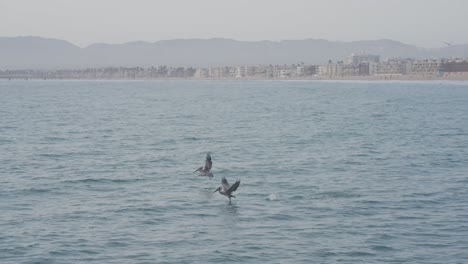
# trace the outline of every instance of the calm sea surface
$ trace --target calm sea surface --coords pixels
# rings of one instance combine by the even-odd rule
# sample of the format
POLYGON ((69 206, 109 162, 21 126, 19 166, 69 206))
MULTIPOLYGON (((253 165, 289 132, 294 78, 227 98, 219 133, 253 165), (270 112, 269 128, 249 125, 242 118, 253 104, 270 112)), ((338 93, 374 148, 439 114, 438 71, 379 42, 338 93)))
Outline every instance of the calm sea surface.
POLYGON ((0 263, 336 263, 468 263, 468 83, 432 82, 318 82, 296 81, 0 81, 0 263), (231 205, 226 197, 213 192, 220 184, 223 175, 232 183, 239 177, 241 184, 231 205), (212 154, 214 179, 210 180, 191 172, 203 164, 206 152, 212 154))

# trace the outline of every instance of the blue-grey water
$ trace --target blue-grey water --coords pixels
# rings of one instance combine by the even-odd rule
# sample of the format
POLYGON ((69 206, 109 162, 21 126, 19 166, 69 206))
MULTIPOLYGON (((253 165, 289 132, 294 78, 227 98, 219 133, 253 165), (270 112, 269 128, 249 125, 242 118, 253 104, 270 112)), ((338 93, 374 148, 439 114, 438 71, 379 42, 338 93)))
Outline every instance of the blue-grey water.
POLYGON ((0 263, 337 263, 468 263, 468 83, 432 82, 319 82, 297 81, 0 81, 0 263), (241 184, 231 205, 226 197, 214 192, 223 175, 232 183, 239 177, 241 184), (203 164, 206 152, 213 156, 213 181, 192 172, 203 164))

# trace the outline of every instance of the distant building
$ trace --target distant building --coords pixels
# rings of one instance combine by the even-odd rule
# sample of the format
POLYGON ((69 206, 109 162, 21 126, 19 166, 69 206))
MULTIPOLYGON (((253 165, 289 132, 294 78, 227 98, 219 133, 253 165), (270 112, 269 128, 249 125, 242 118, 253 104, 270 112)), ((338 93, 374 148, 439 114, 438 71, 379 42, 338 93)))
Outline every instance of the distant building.
POLYGON ((299 76, 304 76, 305 72, 305 70, 304 66, 300 66, 296 67, 296 75, 299 76))
POLYGON ((358 67, 359 71, 359 75, 364 76, 371 75, 375 74, 371 71, 373 70, 375 66, 374 65, 376 64, 367 62, 365 63, 360 63, 358 67))
POLYGON ((271 66, 267 66, 265 70, 265 76, 268 78, 273 78, 274 76, 274 67, 270 65, 271 66))
POLYGON ((293 76, 295 73, 294 69, 288 69, 284 68, 284 69, 279 70, 279 78, 288 78, 293 77, 293 76))
POLYGON ((443 59, 425 59, 427 60, 423 60, 413 61, 411 65, 411 69, 410 71, 412 75, 437 75, 441 74, 443 69, 443 64, 447 61, 443 59))
POLYGON ((208 69, 208 73, 209 77, 214 78, 221 78, 225 77, 225 68, 223 67, 211 67, 208 69))
POLYGON ((236 69, 236 78, 245 78, 247 74, 246 75, 247 71, 245 66, 238 66, 236 69))
POLYGON ((468 74, 468 59, 464 60, 457 60, 444 63, 441 68, 442 71, 445 76, 467 76, 468 74))
POLYGON ((196 78, 205 78, 209 77, 209 73, 208 69, 204 68, 198 68, 195 73, 194 76, 196 78))
POLYGON ((307 76, 311 76, 317 74, 318 68, 318 66, 312 65, 308 66, 304 66, 304 75, 307 76))
POLYGON ((402 63, 401 60, 388 60, 383 62, 376 65, 375 74, 376 75, 403 75, 405 71, 402 63))
POLYGON ((338 76, 359 76, 360 74, 360 64, 343 64, 341 63, 336 66, 340 69, 337 72, 338 76))
POLYGON ((443 64, 442 66, 442 70, 445 72, 468 72, 468 61, 455 61, 451 62, 448 62, 443 64))
POLYGON ((352 55, 348 57, 348 63, 351 64, 371 63, 376 63, 376 64, 380 63, 380 56, 378 55, 365 54, 357 55, 352 54, 352 55))
POLYGON ((324 65, 319 66, 319 75, 328 77, 332 77, 341 76, 341 71, 342 67, 340 66, 343 64, 333 63, 329 63, 324 65))

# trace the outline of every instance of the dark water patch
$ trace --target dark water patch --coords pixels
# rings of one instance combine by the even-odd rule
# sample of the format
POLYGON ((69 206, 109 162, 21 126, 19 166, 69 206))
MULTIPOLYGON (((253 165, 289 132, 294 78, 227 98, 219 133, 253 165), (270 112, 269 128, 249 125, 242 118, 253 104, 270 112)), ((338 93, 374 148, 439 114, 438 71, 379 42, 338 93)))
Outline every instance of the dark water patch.
POLYGON ((441 192, 420 192, 422 193, 418 193, 406 194, 402 196, 404 197, 430 197, 435 196, 441 194, 441 192))
POLYGON ((360 201, 355 201, 353 202, 363 204, 371 206, 378 205, 382 205, 386 203, 386 202, 374 200, 358 200, 360 201))
POLYGON ((85 249, 81 249, 77 251, 81 254, 90 255, 97 255, 101 253, 95 250, 85 249))
POLYGON ((345 253, 345 255, 352 257, 368 257, 377 256, 374 254, 369 252, 363 251, 353 251, 345 253))
POLYGON ((40 188, 28 188, 30 189, 25 189, 21 190, 21 192, 26 193, 47 193, 52 191, 52 189, 40 188))
POLYGON ((281 221, 288 221, 300 219, 298 217, 292 214, 284 214, 278 213, 276 214, 270 214, 263 217, 265 219, 281 221))
POLYGON ((52 258, 47 258, 41 257, 39 258, 34 258, 31 260, 25 261, 24 264, 50 264, 61 263, 52 258))
POLYGON ((430 243, 426 242, 424 243, 415 243, 415 247, 416 246, 420 248, 435 249, 447 248, 452 247, 451 245, 446 244, 430 243))
POLYGON ((426 219, 428 218, 423 216, 407 215, 400 215, 395 217, 396 220, 421 220, 426 219))
POLYGON ((169 146, 177 143, 178 142, 174 139, 165 139, 161 140, 153 144, 150 145, 156 146, 160 146, 169 145, 169 146))
POLYGON ((208 138, 198 137, 184 137, 182 140, 189 142, 194 142, 199 141, 208 140, 208 138))
POLYGON ((355 161, 351 161, 347 160, 343 162, 343 164, 348 165, 364 165, 364 164, 363 162, 355 161))
POLYGON ((371 249, 375 251, 381 252, 385 252, 396 251, 396 249, 392 247, 388 246, 376 245, 377 246, 372 246, 371 249))
POLYGON ((402 201, 402 204, 406 204, 411 205, 414 209, 419 208, 423 208, 429 206, 437 205, 442 203, 441 201, 432 199, 407 199, 402 201))
MULTIPOLYGON (((14 130, 18 128, 17 126, 0 126, 0 129, 7 130, 14 130)), ((11 121, 10 123, 12 123, 11 121)))
POLYGON ((63 137, 53 136, 46 136, 48 137, 44 137, 43 140, 48 142, 50 143, 57 142, 61 142, 68 141, 68 139, 63 137))
MULTIPOLYGON (((43 188, 39 187, 30 187, 32 188, 19 189, 15 190, 11 190, 7 192, 2 193, 9 196, 20 196, 39 195, 49 195, 53 193, 58 194, 62 193, 60 188, 56 187, 43 188)), ((23 204, 26 205, 28 204, 23 204)))
POLYGON ((62 154, 48 153, 40 153, 36 155, 38 157, 52 159, 60 159, 65 157, 67 155, 62 154))
POLYGON ((315 194, 319 197, 324 198, 357 198, 361 197, 361 195, 354 193, 350 192, 336 191, 329 191, 327 192, 322 192, 315 194))
POLYGON ((55 251, 51 251, 50 250, 49 255, 56 257, 59 256, 57 257, 64 256, 68 256, 75 255, 74 253, 73 255, 74 251, 68 250, 53 250, 55 251))
POLYGON ((0 145, 7 144, 11 144, 16 142, 16 140, 12 139, 6 139, 0 138, 0 145))
POLYGON ((97 184, 107 184, 111 183, 116 184, 122 184, 129 183, 142 182, 147 180, 148 179, 138 178, 125 179, 123 178, 119 179, 103 178, 87 178, 83 179, 73 180, 68 180, 62 181, 62 183, 75 184, 90 184, 88 183, 97 184))
POLYGON ((107 247, 114 248, 116 247, 125 248, 129 246, 129 243, 124 242, 116 240, 108 242, 104 245, 107 247))
POLYGON ((197 218, 201 218, 203 219, 211 217, 216 217, 218 216, 214 214, 198 213, 188 213, 183 215, 186 217, 188 217, 193 219, 197 218))
POLYGON ((319 250, 319 251, 315 253, 318 257, 323 258, 335 257, 339 255, 338 254, 334 252, 332 251, 334 250, 328 249, 323 249, 319 250))
POLYGON ((339 167, 335 167, 337 166, 331 168, 333 172, 345 172, 349 170, 347 169, 346 168, 341 166, 339 167))
POLYGON ((158 207, 154 206, 156 207, 143 208, 137 207, 121 208, 113 211, 113 212, 127 214, 136 213, 140 213, 150 215, 161 213, 163 213, 171 209, 168 207, 158 207))
POLYGON ((388 241, 392 240, 397 239, 397 236, 388 234, 381 234, 377 236, 376 235, 376 239, 378 239, 384 241, 388 241))
MULTIPOLYGON (((361 158, 369 157, 371 155, 364 153, 360 153, 358 154, 354 154, 350 155, 350 157, 354 157, 361 158)), ((371 153, 370 151, 369 153, 371 153)))
POLYGON ((304 198, 304 196, 300 195, 295 195, 290 198, 292 200, 303 200, 304 198))
POLYGON ((384 117, 387 115, 385 114, 371 114, 370 117, 373 118, 379 118, 384 117))

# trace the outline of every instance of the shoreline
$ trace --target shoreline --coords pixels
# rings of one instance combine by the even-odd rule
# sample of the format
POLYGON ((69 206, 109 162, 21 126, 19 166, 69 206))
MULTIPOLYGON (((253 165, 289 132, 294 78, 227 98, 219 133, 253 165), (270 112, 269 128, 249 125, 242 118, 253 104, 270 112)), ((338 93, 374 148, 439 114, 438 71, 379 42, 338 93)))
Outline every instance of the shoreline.
POLYGON ((81 80, 86 81, 178 81, 176 80, 185 81, 380 81, 384 82, 387 81, 468 81, 468 75, 461 75, 457 76, 384 76, 373 76, 365 77, 361 76, 351 77, 340 77, 328 78, 322 77, 296 78, 262 78, 258 77, 232 78, 88 78, 66 77, 50 77, 28 76, 0 76, 0 81, 30 80, 70 80, 77 81, 81 80))

